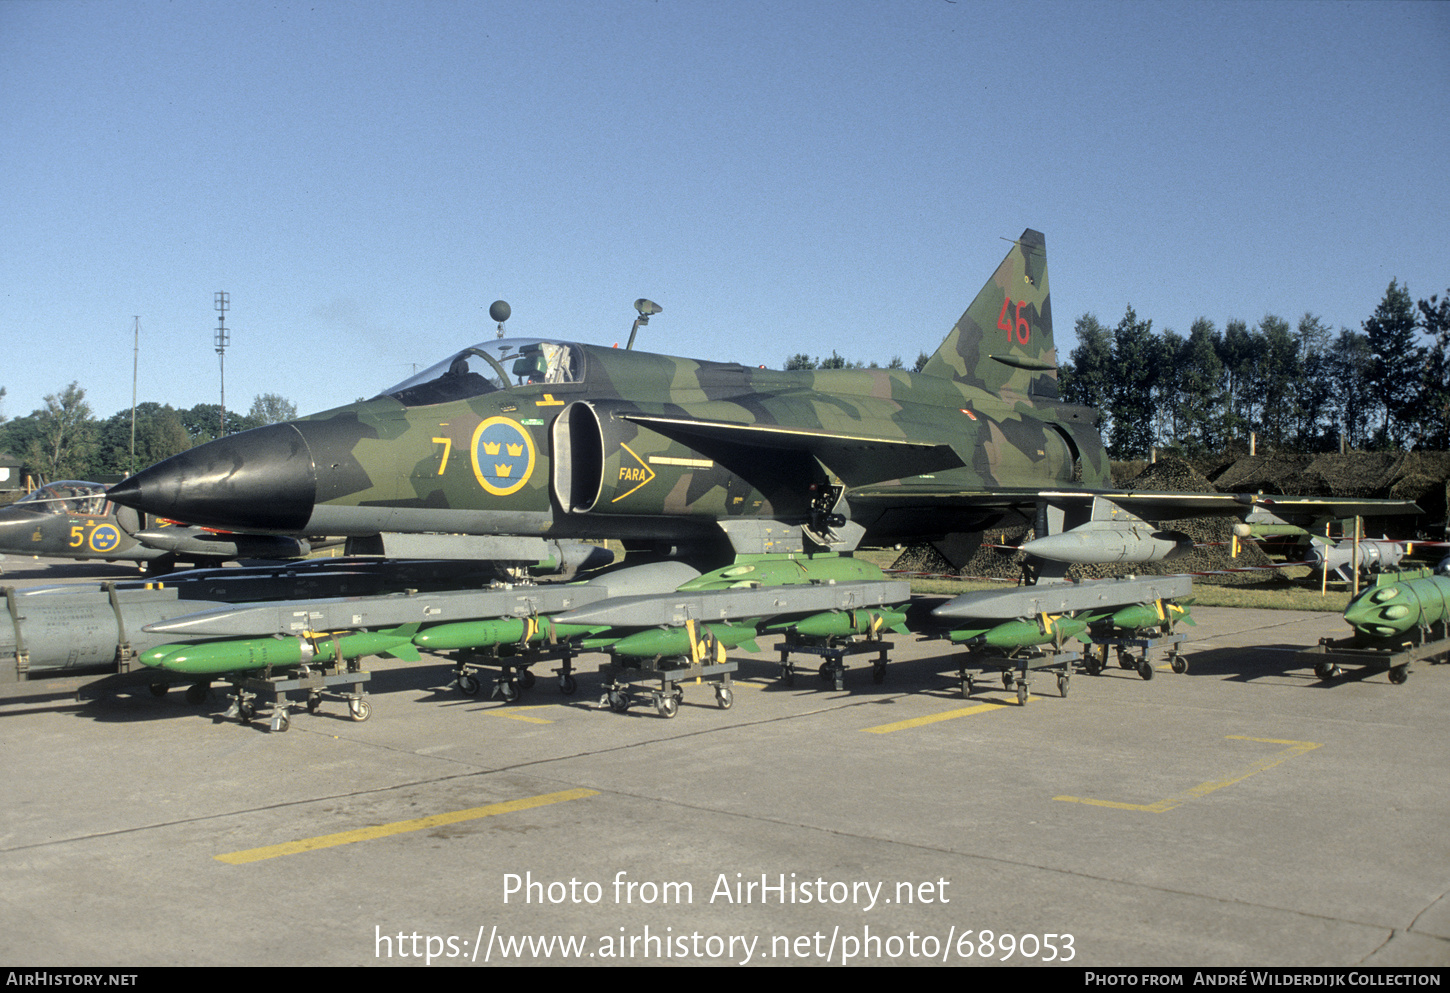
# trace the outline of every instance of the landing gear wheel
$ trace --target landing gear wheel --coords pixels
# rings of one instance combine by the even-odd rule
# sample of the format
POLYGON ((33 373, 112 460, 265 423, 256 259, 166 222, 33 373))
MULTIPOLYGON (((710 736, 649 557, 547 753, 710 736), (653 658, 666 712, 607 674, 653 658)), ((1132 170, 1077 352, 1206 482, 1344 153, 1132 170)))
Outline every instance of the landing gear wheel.
POLYGON ((150 683, 149 688, 152 695, 159 698, 165 696, 170 686, 165 683, 150 683))
POLYGON ((1154 673, 1154 669, 1146 657, 1139 661, 1136 668, 1141 678, 1145 680, 1152 680, 1154 673))
POLYGON ((1171 657, 1172 671, 1176 674, 1184 674, 1188 669, 1188 662, 1186 658, 1180 655, 1175 655, 1171 657))
POLYGON ((1408 679, 1409 672, 1408 664, 1391 667, 1388 672, 1388 676, 1390 681, 1395 684, 1403 684, 1408 679))
POLYGON ((726 710, 730 709, 733 704, 733 691, 730 687, 722 685, 716 688, 715 693, 717 704, 720 708, 726 710))
POLYGON ((475 676, 470 673, 463 673, 458 676, 457 681, 457 686, 459 691, 466 696, 474 696, 478 694, 481 687, 480 682, 475 676))
POLYGON ((657 694, 655 696, 655 703, 660 716, 668 719, 675 717, 678 711, 679 699, 674 693, 657 694))
POLYGON ((560 692, 566 695, 571 695, 575 693, 577 689, 577 683, 575 679, 572 675, 566 674, 560 676, 558 681, 560 692))
POLYGON ((355 721, 360 722, 365 721, 370 717, 371 709, 369 702, 364 698, 358 698, 349 702, 350 717, 355 721))
POLYGON ((193 705, 201 705, 206 701, 210 688, 209 683, 203 682, 199 682, 188 687, 185 696, 187 702, 193 705))

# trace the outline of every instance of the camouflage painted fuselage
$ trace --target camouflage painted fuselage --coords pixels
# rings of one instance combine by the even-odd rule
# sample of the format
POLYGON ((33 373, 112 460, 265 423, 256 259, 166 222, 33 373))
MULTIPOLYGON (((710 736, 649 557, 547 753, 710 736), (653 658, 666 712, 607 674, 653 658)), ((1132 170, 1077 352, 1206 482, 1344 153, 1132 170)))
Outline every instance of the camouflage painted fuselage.
POLYGON ((1042 490, 1109 487, 1108 466, 1092 411, 1059 400, 1043 237, 1025 231, 921 373, 881 369, 784 372, 558 341, 507 339, 464 350, 372 400, 220 440, 152 467, 113 491, 117 499, 191 522, 255 530, 356 535, 396 531, 632 538, 671 542, 729 534, 737 552, 756 544, 769 551, 774 529, 833 540, 890 542, 978 529, 1015 510, 1030 514, 1042 490))
POLYGON ((581 383, 515 386, 459 401, 409 408, 390 395, 315 416, 296 425, 311 448, 327 451, 317 464, 315 508, 305 530, 347 534, 411 529, 589 536, 632 534, 679 538, 712 528, 717 520, 747 516, 798 524, 809 519, 818 498, 841 486, 851 519, 886 537, 963 530, 961 517, 971 495, 984 506, 1003 503, 1011 489, 1034 493, 1045 487, 1108 486, 1106 462, 1088 410, 1020 398, 1014 403, 967 384, 926 375, 878 369, 789 373, 573 344, 582 364, 581 383))

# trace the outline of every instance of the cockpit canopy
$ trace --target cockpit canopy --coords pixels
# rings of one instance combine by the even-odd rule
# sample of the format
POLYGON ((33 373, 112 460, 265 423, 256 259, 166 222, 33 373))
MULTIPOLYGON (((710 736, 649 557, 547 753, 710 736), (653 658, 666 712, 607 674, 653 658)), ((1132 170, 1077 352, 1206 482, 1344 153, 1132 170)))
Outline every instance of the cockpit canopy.
POLYGON ((16 506, 23 506, 27 509, 43 513, 101 515, 105 513, 107 501, 106 493, 107 487, 101 484, 87 481, 63 480, 46 484, 14 502, 16 506))
POLYGON ((575 383, 583 380, 583 360, 578 349, 569 344, 535 339, 503 339, 482 343, 465 349, 385 391, 379 396, 391 396, 407 406, 424 406, 469 398, 522 385, 575 383))

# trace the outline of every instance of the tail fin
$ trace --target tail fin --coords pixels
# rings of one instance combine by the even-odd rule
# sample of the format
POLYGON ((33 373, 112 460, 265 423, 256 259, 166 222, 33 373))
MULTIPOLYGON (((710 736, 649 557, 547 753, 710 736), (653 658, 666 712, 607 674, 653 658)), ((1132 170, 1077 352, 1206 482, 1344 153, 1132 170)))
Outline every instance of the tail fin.
POLYGON ((921 372, 977 386, 1010 400, 1037 397, 1058 398, 1057 361, 1052 329, 1044 234, 1028 228, 1021 236, 921 372))

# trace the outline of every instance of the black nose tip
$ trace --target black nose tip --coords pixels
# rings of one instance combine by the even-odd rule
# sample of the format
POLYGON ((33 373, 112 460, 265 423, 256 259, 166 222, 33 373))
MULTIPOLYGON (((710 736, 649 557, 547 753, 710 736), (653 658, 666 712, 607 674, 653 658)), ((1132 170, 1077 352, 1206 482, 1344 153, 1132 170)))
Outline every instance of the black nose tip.
POLYGON ((108 493, 113 501, 159 516, 202 526, 278 532, 302 531, 311 516, 316 496, 316 481, 311 450, 300 433, 292 424, 276 424, 221 438, 165 460, 112 487, 108 493))

